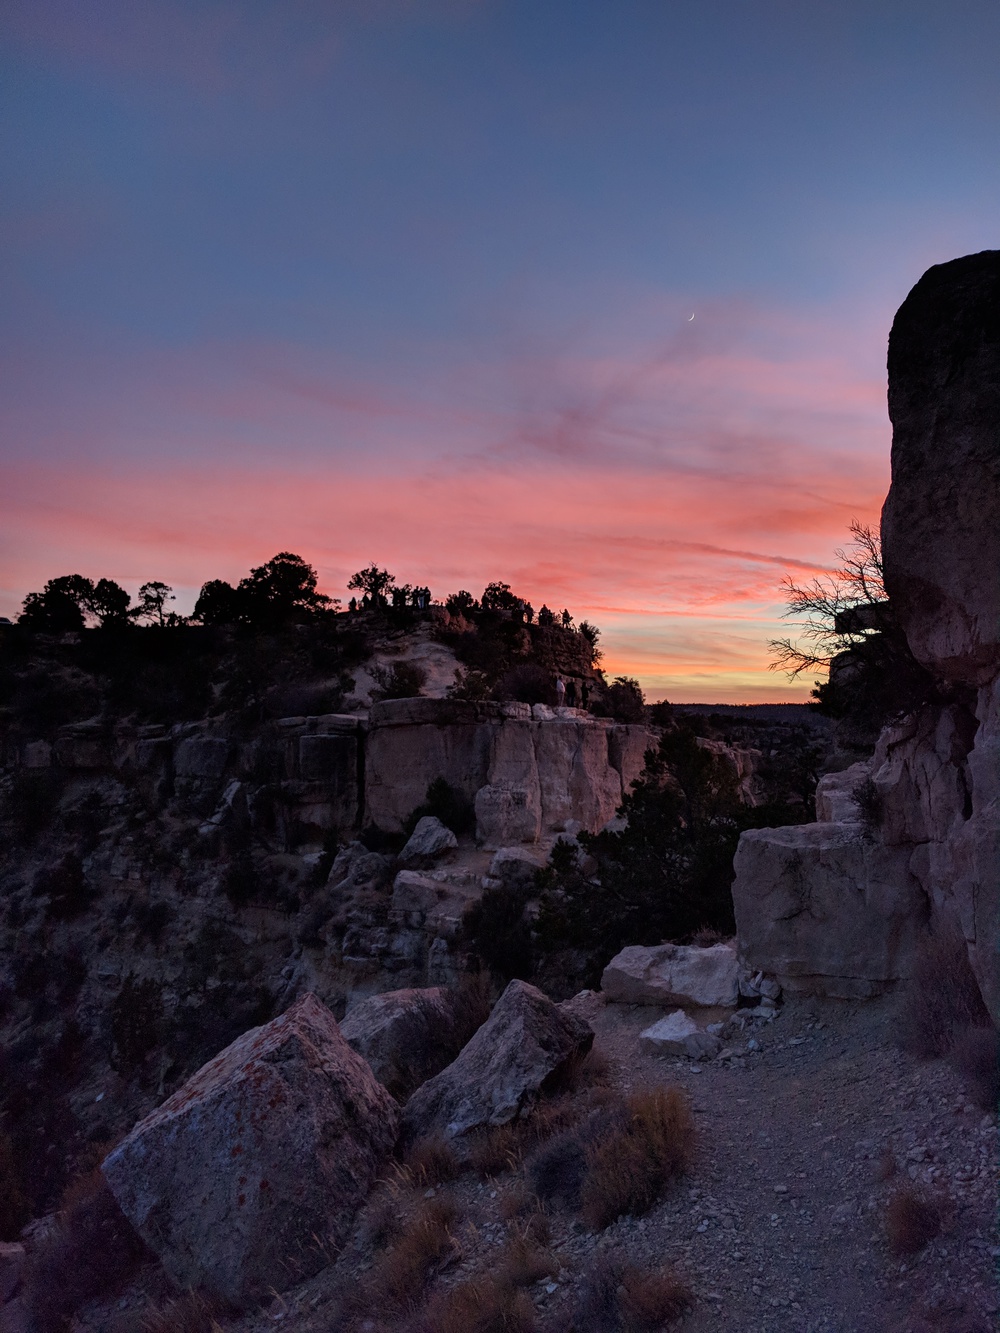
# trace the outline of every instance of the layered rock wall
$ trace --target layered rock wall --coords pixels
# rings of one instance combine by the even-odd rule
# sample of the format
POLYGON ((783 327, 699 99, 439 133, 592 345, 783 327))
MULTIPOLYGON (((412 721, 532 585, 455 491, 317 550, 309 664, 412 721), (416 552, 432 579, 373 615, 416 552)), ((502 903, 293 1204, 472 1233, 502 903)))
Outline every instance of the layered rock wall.
POLYGON ((882 519, 883 556, 889 600, 914 655, 950 693, 950 702, 927 706, 884 730, 870 762, 824 780, 817 795, 818 825, 745 833, 737 854, 734 894, 741 951, 750 966, 775 973, 793 987, 835 994, 869 994, 910 975, 918 942, 924 933, 960 930, 989 1010, 1000 1022, 1000 251, 989 251, 934 267, 917 284, 897 314, 889 340, 889 412, 893 423, 892 482, 882 519))

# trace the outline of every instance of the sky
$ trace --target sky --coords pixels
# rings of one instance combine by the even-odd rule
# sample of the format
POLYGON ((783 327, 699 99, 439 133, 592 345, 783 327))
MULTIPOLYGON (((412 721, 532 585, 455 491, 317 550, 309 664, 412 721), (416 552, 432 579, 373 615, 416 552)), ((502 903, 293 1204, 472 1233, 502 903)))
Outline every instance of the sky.
POLYGON ((527 598, 599 624, 608 673, 637 676, 651 700, 739 702, 806 699, 812 684, 770 671, 768 641, 784 633, 782 580, 808 581, 832 567, 852 519, 875 523, 889 482, 884 349, 894 310, 929 265, 1000 244, 1000 7, 987 0, 323 0, 0 0, 0 615, 15 616, 26 593, 61 573, 171 583, 185 612, 209 578, 237 579, 283 549, 315 564, 323 591, 346 598, 349 574, 373 561, 438 596, 502 579, 527 598))

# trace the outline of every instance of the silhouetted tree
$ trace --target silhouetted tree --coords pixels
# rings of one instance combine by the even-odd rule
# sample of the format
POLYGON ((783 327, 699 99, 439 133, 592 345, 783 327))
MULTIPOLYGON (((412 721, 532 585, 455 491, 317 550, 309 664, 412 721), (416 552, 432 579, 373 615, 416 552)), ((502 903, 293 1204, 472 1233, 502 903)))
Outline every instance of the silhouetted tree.
POLYGON ((144 620, 162 627, 177 617, 166 611, 166 602, 175 600, 172 588, 164 583, 153 580, 140 586, 138 603, 130 614, 137 620, 144 620))
MULTIPOLYGON (((590 644, 592 665, 596 665, 603 658, 603 653, 597 646, 601 631, 598 627, 585 620, 578 625, 578 631, 590 644)), ((539 623, 541 623, 541 613, 539 613, 539 623)))
POLYGON ((616 720, 625 723, 642 722, 645 716, 643 693, 637 679, 619 675, 607 690, 605 698, 605 706, 609 715, 616 720))
POLYGON ((203 585, 195 606, 194 618, 205 624, 242 624, 261 629, 276 629, 294 620, 307 619, 333 605, 336 600, 317 592, 317 573, 301 556, 288 552, 282 552, 255 569, 234 588, 223 580, 213 580, 203 585))
POLYGON ((112 580, 102 578, 96 584, 84 576, 74 574, 55 578, 49 581, 41 593, 29 593, 25 599, 19 622, 30 628, 55 633, 83 629, 86 623, 86 616, 91 615, 104 627, 128 624, 130 598, 126 590, 112 580))
POLYGON ((193 618, 205 625, 239 624, 243 618, 243 602, 236 588, 224 580, 216 579, 206 582, 202 587, 194 607, 193 618))
POLYGON ((348 589, 359 591, 377 605, 385 602, 395 583, 395 576, 388 571, 373 564, 353 574, 347 584, 348 589))
POLYGON ((472 615, 479 610, 479 604, 469 591, 461 590, 448 596, 445 602, 446 609, 452 614, 460 614, 466 616, 472 615))
POLYGON ((510 585, 502 582, 491 582, 484 590, 481 600, 482 610, 489 612, 513 612, 521 607, 522 600, 512 593, 510 585))
POLYGON ((822 713, 850 722, 856 741, 873 741, 884 723, 944 696, 931 675, 916 660, 886 598, 879 535, 872 528, 855 521, 849 525, 853 540, 848 548, 834 552, 841 565, 830 575, 801 587, 788 578, 782 584, 789 598, 786 616, 799 624, 799 639, 784 638, 769 643, 775 657, 770 669, 784 669, 792 679, 807 670, 826 667, 829 679, 815 682, 813 694, 822 713))

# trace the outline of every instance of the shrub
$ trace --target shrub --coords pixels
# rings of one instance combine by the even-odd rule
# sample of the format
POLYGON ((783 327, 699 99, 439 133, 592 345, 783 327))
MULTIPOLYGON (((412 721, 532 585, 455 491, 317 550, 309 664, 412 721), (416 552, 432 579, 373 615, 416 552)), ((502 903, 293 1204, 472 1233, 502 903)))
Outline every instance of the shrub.
POLYGON ((70 1204, 61 1212, 51 1235, 33 1252, 27 1264, 23 1300, 36 1333, 62 1333, 72 1315, 86 1301, 114 1294, 126 1284, 141 1265, 152 1257, 122 1213, 98 1170, 73 1190, 70 1204))
POLYGON ((522 663, 508 669, 500 679, 494 689, 494 697, 501 700, 511 700, 531 705, 554 701, 554 688, 552 676, 540 666, 534 663, 522 663))
POLYGON ((377 686, 371 697, 375 700, 387 700, 418 697, 427 679, 426 671, 415 663, 403 662, 396 662, 388 669, 375 667, 371 670, 377 686))
POLYGON ((689 1286, 670 1271, 652 1272, 640 1270, 618 1256, 600 1259, 585 1285, 570 1325, 571 1333, 651 1333, 678 1319, 691 1304, 693 1297, 689 1286))
POLYGON ((423 803, 412 811, 403 824, 403 830, 408 837, 412 833, 420 819, 426 816, 436 817, 458 836, 471 832, 475 826, 475 813, 473 804, 460 790, 450 785, 444 777, 438 777, 429 784, 423 803))
POLYGON ((969 1093, 977 1105, 986 1110, 996 1110, 1000 1102, 1000 1032, 993 1026, 972 1027, 958 1038, 951 1052, 950 1059, 968 1086, 969 1093))
POLYGON ((863 837, 870 842, 874 840, 882 823, 883 813, 882 795, 872 777, 868 776, 856 785, 851 792, 851 798, 858 811, 863 828, 863 837))
POLYGON ((587 1145, 579 1133, 567 1131, 554 1137, 535 1152, 526 1164, 528 1181, 537 1198, 546 1205, 576 1210, 580 1205, 582 1188, 587 1172, 587 1145))
POLYGON ((905 988, 900 1018, 902 1046, 919 1059, 930 1059, 946 1055, 969 1028, 989 1026, 989 1019, 977 981, 971 967, 965 942, 956 931, 929 937, 918 951, 913 975, 905 988))
POLYGON ((913 1186, 907 1185, 897 1190, 889 1200, 886 1211, 886 1232, 890 1252, 896 1256, 915 1254, 940 1233, 941 1225, 941 1212, 936 1202, 913 1186))
POLYGON ((677 1089, 658 1089, 634 1094, 626 1101, 626 1117, 623 1123, 604 1135, 587 1149, 587 1173, 581 1191, 581 1206, 585 1221, 594 1229, 601 1229, 623 1214, 641 1215, 653 1207, 671 1183, 688 1169, 694 1149, 694 1126, 688 1103, 677 1089))
POLYGON ((84 876, 81 858, 76 853, 68 853, 55 866, 41 870, 36 874, 32 886, 33 897, 48 897, 47 917, 56 920, 71 920, 82 914, 90 904, 94 895, 84 876))
POLYGON ((491 974, 505 983, 515 978, 525 980, 533 976, 534 952, 531 927, 526 917, 526 907, 536 891, 530 886, 512 885, 487 890, 467 909, 462 922, 462 939, 464 944, 491 974))
POLYGON ((139 980, 130 974, 125 979, 119 992, 111 1004, 110 1019, 111 1046, 110 1063, 115 1071, 128 1077, 135 1073, 160 1040, 162 998, 159 986, 150 978, 139 980))

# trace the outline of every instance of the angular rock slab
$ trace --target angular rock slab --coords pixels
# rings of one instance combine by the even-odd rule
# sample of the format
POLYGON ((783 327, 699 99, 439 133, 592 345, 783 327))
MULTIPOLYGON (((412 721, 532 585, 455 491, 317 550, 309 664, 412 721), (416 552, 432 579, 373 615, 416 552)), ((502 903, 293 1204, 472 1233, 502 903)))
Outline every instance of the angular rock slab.
POLYGON ((704 948, 667 944, 656 946, 628 946, 613 958, 602 974, 601 987, 607 999, 615 1002, 652 1005, 689 1004, 700 1006, 735 1006, 738 998, 738 963, 735 949, 726 943, 704 948))
POLYGON ((455 833, 434 816, 424 816, 417 823, 412 834, 399 854, 399 861, 404 865, 424 865, 430 863, 447 851, 454 849, 459 845, 455 833))
POLYGON ((735 876, 732 888, 740 952, 748 967, 772 975, 784 989, 843 998, 873 997, 911 974, 926 915, 926 898, 910 870, 911 848, 886 846, 866 840, 859 824, 823 823, 743 832, 734 861, 735 876))
POLYGON ((449 1066, 417 1090, 406 1103, 403 1114, 404 1135, 411 1140, 431 1133, 453 1138, 477 1128, 508 1123, 533 1104, 569 1063, 589 1051, 594 1035, 590 1025, 576 1014, 561 1009, 537 989, 516 979, 509 984, 488 1019, 449 1066))
POLYGON ((641 1032, 639 1039, 640 1050, 650 1054, 684 1056, 695 1059, 714 1056, 721 1050, 721 1041, 715 1036, 700 1029, 695 1021, 679 1008, 641 1032))
POLYGON ((455 1029, 455 1016, 451 997, 444 987, 404 989, 371 996, 352 1009, 340 1024, 341 1033, 352 1049, 365 1059, 380 1083, 395 1094, 409 1092, 439 1072, 449 1063, 454 1051, 452 1040, 455 1029))
POLYGON ((105 1160, 101 1169, 123 1212, 181 1287, 203 1286, 227 1300, 242 1304, 320 1270, 329 1260, 314 1238, 335 1247, 345 1240, 354 1215, 397 1136, 398 1108, 364 1061, 346 1043, 331 1012, 309 993, 278 1018, 243 1035, 196 1073, 183 1087, 141 1122, 105 1160))

